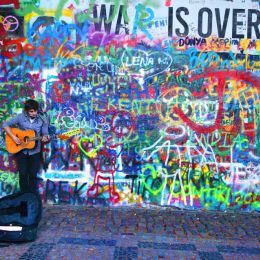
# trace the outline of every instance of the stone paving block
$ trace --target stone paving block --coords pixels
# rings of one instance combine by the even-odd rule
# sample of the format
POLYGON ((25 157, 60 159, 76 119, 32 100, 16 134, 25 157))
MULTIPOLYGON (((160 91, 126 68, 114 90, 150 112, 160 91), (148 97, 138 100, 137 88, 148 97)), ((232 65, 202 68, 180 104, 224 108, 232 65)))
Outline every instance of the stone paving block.
POLYGON ((0 259, 4 259, 4 260, 8 259, 16 260, 28 250, 29 246, 22 246, 16 245, 18 246, 12 245, 7 244, 9 243, 5 243, 5 246, 0 248, 0 256, 3 258, 0 258, 0 259))
POLYGON ((138 247, 141 248, 151 248, 156 249, 173 250, 191 251, 196 251, 196 249, 195 245, 191 244, 176 244, 178 243, 172 244, 164 243, 146 242, 138 242, 138 247))
POLYGON ((103 246, 114 246, 116 245, 116 241, 115 240, 97 239, 90 239, 92 238, 87 239, 71 237, 61 237, 59 241, 60 244, 73 244, 86 245, 103 246))
POLYGON ((32 244, 26 252, 20 256, 19 260, 32 260, 30 259, 44 260, 47 256, 49 252, 53 248, 54 244, 52 243, 40 243, 38 244, 32 244))
POLYGON ((79 245, 78 247, 74 247, 76 246, 71 244, 70 245, 66 245, 66 247, 60 247, 60 245, 58 245, 57 249, 53 249, 49 254, 46 260, 51 260, 55 259, 59 260, 61 259, 68 260, 73 259, 77 260, 90 259, 102 259, 104 260, 109 259, 113 259, 113 256, 115 248, 113 247, 108 247, 96 246, 98 247, 92 246, 85 246, 79 245))
POLYGON ((224 260, 243 260, 247 259, 252 260, 259 260, 259 255, 249 255, 251 256, 247 255, 235 254, 222 253, 222 256, 224 260))
POLYGON ((218 250, 216 244, 214 243, 205 242, 203 243, 199 241, 196 243, 196 247, 197 251, 212 252, 217 252, 218 250))
POLYGON ((131 260, 133 259, 137 259, 138 255, 138 248, 136 247, 116 247, 114 253, 114 258, 112 259, 127 259, 131 260))
POLYGON ((119 247, 137 247, 137 241, 135 236, 133 235, 122 235, 121 234, 120 239, 117 240, 117 244, 115 244, 119 247))
POLYGON ((224 259, 222 255, 218 252, 209 252, 201 251, 199 252, 198 253, 198 254, 202 260, 220 260, 224 259))
POLYGON ((259 254, 259 215, 234 213, 222 214, 214 212, 198 212, 167 210, 158 210, 115 208, 93 208, 66 206, 45 206, 43 212, 43 216, 39 226, 37 241, 21 244, 13 244, 0 248, 0 259, 4 255, 3 260, 10 259, 19 259, 22 255, 25 259, 36 255, 40 259, 45 255, 47 259, 103 259, 127 259, 128 256, 134 258, 137 250, 137 259, 215 259, 219 257, 219 259, 260 259, 259 254), (53 247, 48 247, 49 243, 53 247))
POLYGON ((161 259, 174 260, 174 259, 179 260, 190 259, 188 260, 196 259, 200 259, 197 253, 198 252, 188 251, 184 251, 186 252, 180 251, 165 250, 145 249, 140 249, 139 247, 138 252, 138 259, 150 259, 148 260, 154 259, 158 260, 161 259))
POLYGON ((224 246, 218 245, 220 246, 217 246, 218 251, 222 252, 231 253, 244 254, 242 253, 249 254, 258 254, 260 259, 260 248, 252 247, 245 247, 237 246, 239 247, 234 247, 227 245, 222 245, 224 246))

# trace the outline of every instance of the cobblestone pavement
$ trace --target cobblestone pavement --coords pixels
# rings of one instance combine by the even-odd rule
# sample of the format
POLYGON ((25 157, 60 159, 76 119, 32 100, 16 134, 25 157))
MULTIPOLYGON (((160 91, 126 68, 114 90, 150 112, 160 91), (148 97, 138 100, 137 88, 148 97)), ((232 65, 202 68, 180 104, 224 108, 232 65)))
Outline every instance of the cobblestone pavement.
POLYGON ((40 259, 134 259, 207 259, 211 260, 218 259, 260 259, 260 232, 259 213, 237 213, 188 211, 173 209, 161 209, 115 208, 102 208, 56 205, 52 206, 45 205, 42 218, 38 230, 38 237, 34 242, 13 244, 0 242, 0 259, 21 259, 25 260, 40 259))

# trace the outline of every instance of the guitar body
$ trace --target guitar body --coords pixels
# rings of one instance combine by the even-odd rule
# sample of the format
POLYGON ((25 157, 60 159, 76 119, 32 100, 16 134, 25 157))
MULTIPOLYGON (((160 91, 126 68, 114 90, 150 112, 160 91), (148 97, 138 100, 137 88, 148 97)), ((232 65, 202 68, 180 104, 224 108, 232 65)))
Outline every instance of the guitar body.
MULTIPOLYGON (((35 131, 33 130, 21 130, 17 128, 11 128, 12 133, 16 135, 21 141, 21 144, 16 144, 7 133, 5 136, 6 149, 9 153, 13 154, 17 153, 24 149, 32 149, 35 147, 37 140, 41 140, 41 136, 36 136, 35 131)), ((73 136, 81 133, 81 129, 75 129, 62 134, 51 136, 51 138, 55 137, 61 140, 67 140, 71 137, 73 136)))
POLYGON ((20 151, 24 149, 31 149, 35 147, 36 141, 34 140, 30 140, 31 138, 35 138, 35 131, 33 130, 21 130, 17 128, 11 128, 12 133, 16 135, 22 142, 20 145, 16 144, 7 133, 5 137, 6 149, 7 151, 12 154, 18 153, 20 151))

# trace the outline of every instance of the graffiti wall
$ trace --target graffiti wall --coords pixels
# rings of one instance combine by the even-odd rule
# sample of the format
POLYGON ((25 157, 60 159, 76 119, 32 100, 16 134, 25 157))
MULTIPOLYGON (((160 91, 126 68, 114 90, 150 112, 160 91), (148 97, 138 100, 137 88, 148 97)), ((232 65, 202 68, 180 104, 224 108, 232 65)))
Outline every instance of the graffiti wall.
MULTIPOLYGON (((154 1, 102 0, 0 0, 0 48, 1 52, 0 75, 0 124, 22 110, 24 100, 34 98, 41 104, 40 114, 50 121, 49 131, 53 138, 43 149, 42 167, 38 175, 40 196, 47 203, 84 205, 139 206, 165 206, 191 209, 256 211, 260 210, 260 58, 260 14, 259 1, 249 0, 166 0, 154 1)), ((6 151, 4 131, 1 127, 0 148, 0 197, 19 191, 17 167, 14 158, 6 151)))

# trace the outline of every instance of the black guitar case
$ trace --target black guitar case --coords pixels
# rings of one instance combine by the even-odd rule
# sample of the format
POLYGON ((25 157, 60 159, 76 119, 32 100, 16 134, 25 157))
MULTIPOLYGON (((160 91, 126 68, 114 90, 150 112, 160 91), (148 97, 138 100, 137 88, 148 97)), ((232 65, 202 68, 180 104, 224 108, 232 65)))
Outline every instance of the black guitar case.
POLYGON ((41 219, 42 211, 42 203, 40 197, 34 193, 27 192, 25 193, 18 193, 10 195, 0 198, 0 241, 5 242, 23 242, 32 241, 36 239, 37 235, 37 228, 39 223, 41 219), (13 228, 14 230, 10 230, 13 228))

